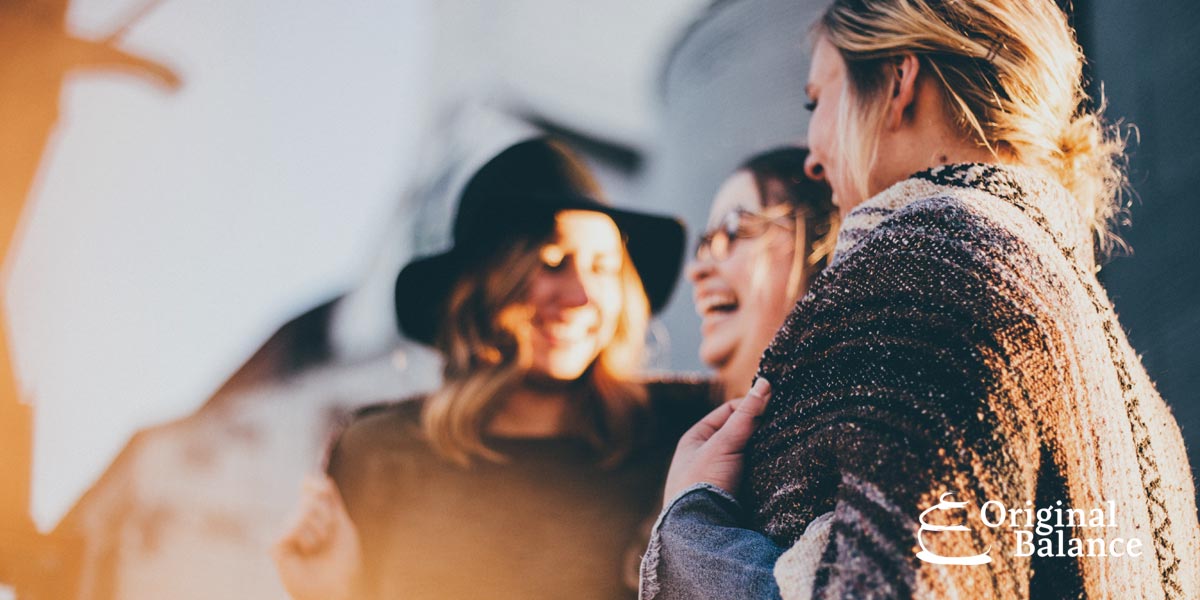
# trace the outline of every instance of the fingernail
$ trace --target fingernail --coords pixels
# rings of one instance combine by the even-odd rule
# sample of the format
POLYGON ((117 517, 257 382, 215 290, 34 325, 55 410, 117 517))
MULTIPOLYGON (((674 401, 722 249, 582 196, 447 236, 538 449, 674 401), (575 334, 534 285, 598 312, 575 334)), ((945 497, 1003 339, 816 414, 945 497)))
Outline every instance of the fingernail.
POLYGON ((770 384, 765 378, 757 377, 752 387, 752 391, 754 391, 760 394, 767 394, 770 390, 770 384))

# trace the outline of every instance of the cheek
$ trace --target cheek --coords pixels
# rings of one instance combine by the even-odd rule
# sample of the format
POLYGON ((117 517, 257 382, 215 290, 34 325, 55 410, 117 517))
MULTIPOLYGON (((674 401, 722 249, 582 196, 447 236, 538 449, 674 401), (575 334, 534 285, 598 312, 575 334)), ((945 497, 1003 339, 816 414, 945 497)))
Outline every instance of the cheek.
POLYGON ((552 295, 553 284, 549 277, 543 273, 537 273, 531 277, 528 285, 522 300, 525 303, 535 307, 546 303, 546 299, 552 295))
POLYGON ((793 263, 794 252, 790 246, 782 247, 786 244, 791 244, 790 240, 780 240, 778 246, 771 249, 762 259, 762 274, 755 283, 753 299, 756 319, 765 326, 777 327, 790 310, 793 303, 788 294, 788 285, 793 263))
POLYGON ((826 98, 822 98, 817 108, 812 113, 808 127, 808 142, 810 149, 828 169, 830 161, 835 159, 837 155, 837 110, 841 100, 840 94, 832 93, 826 98))
POLYGON ((808 124, 807 135, 807 145, 809 146, 810 152, 818 150, 822 145, 822 125, 818 112, 814 111, 811 116, 808 124))
POLYGON ((736 248, 727 259, 718 263, 716 269, 720 277, 733 291, 742 303, 752 300, 753 284, 756 259, 756 252, 746 252, 747 248, 736 248))
POLYGON ((762 308, 760 312, 762 322, 773 330, 778 328, 793 304, 788 296, 787 283, 787 277, 784 275, 777 278, 773 278, 768 284, 763 286, 761 290, 762 298, 760 304, 762 308))
POLYGON ((623 296, 620 283, 606 286, 602 293, 597 296, 597 307, 600 317, 601 324, 600 328, 607 341, 615 331, 623 308, 623 296))

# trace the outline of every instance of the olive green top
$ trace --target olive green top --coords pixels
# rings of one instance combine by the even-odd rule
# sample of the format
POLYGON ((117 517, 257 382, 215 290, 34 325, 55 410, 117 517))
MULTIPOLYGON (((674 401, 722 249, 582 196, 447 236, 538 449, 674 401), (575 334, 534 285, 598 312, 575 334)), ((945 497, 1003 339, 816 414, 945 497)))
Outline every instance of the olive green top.
POLYGON ((636 595, 637 565, 647 540, 650 521, 658 511, 667 468, 680 435, 714 406, 709 386, 696 382, 658 382, 649 384, 650 409, 646 417, 650 434, 630 458, 613 468, 598 467, 596 452, 581 440, 570 438, 485 438, 487 445, 510 458, 504 465, 480 460, 468 468, 457 466, 434 452, 420 430, 420 399, 370 407, 359 412, 334 445, 329 466, 360 536, 365 562, 355 598, 548 598, 599 599, 632 598, 636 595))

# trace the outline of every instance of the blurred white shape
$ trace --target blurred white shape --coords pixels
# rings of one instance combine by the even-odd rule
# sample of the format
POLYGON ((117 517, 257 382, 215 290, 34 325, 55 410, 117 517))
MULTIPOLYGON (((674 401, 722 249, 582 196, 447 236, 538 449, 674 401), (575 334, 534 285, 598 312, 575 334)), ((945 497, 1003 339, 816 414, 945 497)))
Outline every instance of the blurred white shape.
MULTIPOLYGON (((49 529, 137 430, 191 414, 283 321, 348 290, 333 318, 335 361, 365 360, 398 341, 389 318, 391 276, 412 248, 387 237, 403 230, 394 211, 411 171, 430 149, 416 145, 441 130, 440 111, 453 110, 468 123, 497 108, 546 118, 566 127, 635 148, 649 146, 654 130, 655 79, 670 46, 706 0, 668 0, 661 2, 564 3, 532 0, 489 6, 463 0, 443 3, 373 1, 354 4, 170 0, 150 11, 123 37, 122 46, 175 67, 184 80, 184 89, 172 95, 128 77, 87 75, 64 86, 62 120, 47 154, 26 220, 24 241, 15 255, 6 293, 17 372, 36 409, 33 506, 38 526, 49 529)), ((104 37, 143 4, 132 0, 73 0, 69 25, 77 36, 104 37)), ((467 163, 495 152, 504 142, 473 137, 459 144, 467 163)))
POLYGON ((709 4, 709 0, 612 0, 604 2, 567 2, 540 0, 514 0, 502 3, 440 2, 436 6, 442 35, 437 36, 436 77, 442 97, 487 95, 509 110, 534 114, 600 139, 635 147, 647 146, 655 132, 657 83, 665 57, 689 20, 709 4))
MULTIPOLYGON (((173 95, 124 76, 84 76, 64 87, 61 123, 47 152, 6 291, 17 372, 36 408, 33 507, 35 521, 45 530, 52 526, 137 429, 191 413, 282 321, 352 286, 366 269, 397 201, 430 101, 421 82, 429 77, 429 8, 425 2, 296 3, 279 0, 253 2, 174 0, 162 4, 128 32, 124 46, 172 65, 184 79, 184 88, 173 95)), ((79 0, 73 2, 69 21, 80 35, 103 35, 137 3, 79 0)))
POLYGON ((408 365, 408 358, 406 352, 400 349, 396 349, 391 355, 393 367, 398 371, 403 371, 407 369, 408 365))

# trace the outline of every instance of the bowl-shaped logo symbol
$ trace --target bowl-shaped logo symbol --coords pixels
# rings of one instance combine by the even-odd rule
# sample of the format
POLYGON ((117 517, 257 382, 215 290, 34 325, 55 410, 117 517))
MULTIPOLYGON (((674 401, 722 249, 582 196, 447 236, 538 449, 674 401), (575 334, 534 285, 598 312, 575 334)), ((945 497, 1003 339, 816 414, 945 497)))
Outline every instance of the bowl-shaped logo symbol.
POLYGON ((925 519, 928 514, 935 510, 941 511, 965 508, 970 503, 949 501, 947 497, 952 496, 952 492, 946 492, 940 496, 939 503, 925 510, 919 515, 920 527, 918 534, 918 542, 922 549, 916 556, 923 561, 935 564, 952 565, 977 565, 990 563, 992 559, 988 555, 990 546, 981 554, 962 557, 947 557, 930 551, 926 546, 922 536, 925 532, 971 532, 971 528, 964 525, 932 525, 927 523, 925 519))

